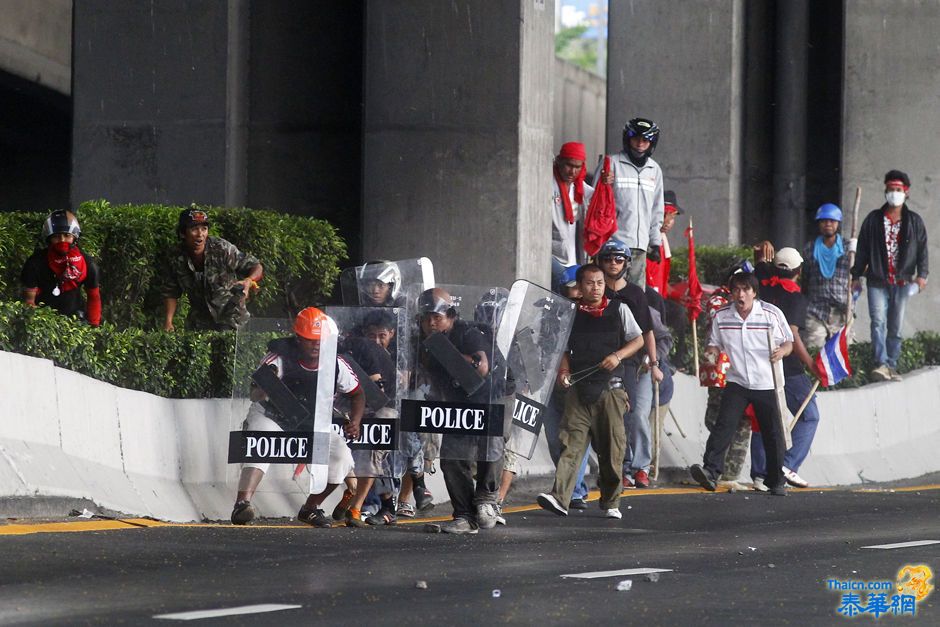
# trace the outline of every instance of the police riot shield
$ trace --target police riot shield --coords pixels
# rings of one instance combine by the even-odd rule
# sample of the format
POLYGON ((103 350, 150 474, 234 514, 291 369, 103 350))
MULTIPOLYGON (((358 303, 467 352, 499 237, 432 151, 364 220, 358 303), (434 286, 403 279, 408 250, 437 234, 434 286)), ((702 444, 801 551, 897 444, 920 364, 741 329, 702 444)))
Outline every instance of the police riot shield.
POLYGON ((566 347, 576 311, 575 303, 548 290, 524 280, 516 280, 511 287, 506 308, 497 336, 497 347, 508 355, 508 370, 513 392, 511 429, 507 436, 507 450, 530 460, 537 444, 545 412, 555 383, 560 361, 566 347))
POLYGON ((251 469, 259 469, 264 475, 256 491, 320 493, 326 488, 329 459, 338 334, 335 324, 324 314, 312 309, 318 316, 306 318, 306 324, 295 333, 295 323, 287 319, 252 318, 236 335, 233 387, 226 477, 228 484, 241 490, 251 482, 251 469))
POLYGON ((435 283, 433 265, 428 258, 422 258, 393 261, 370 261, 363 265, 345 269, 341 274, 340 281, 343 303, 349 305, 388 307, 405 307, 405 291, 408 286, 414 285, 421 286, 421 290, 433 287, 435 283))
POLYGON ((326 312, 336 323, 339 330, 338 355, 353 370, 364 394, 365 407, 357 438, 347 438, 342 430, 352 411, 350 399, 341 395, 337 395, 332 428, 336 434, 342 436, 351 452, 354 465, 353 474, 357 477, 400 477, 405 469, 399 450, 399 404, 401 397, 401 378, 398 373, 407 371, 408 352, 400 350, 399 340, 406 336, 404 310, 399 308, 375 307, 349 307, 337 306, 326 308, 326 312))
MULTIPOLYGON (((407 291, 407 310, 412 329, 410 345, 413 367, 401 405, 402 449, 408 449, 406 442, 440 440, 437 456, 443 459, 498 461, 503 457, 507 399, 511 394, 507 387, 507 354, 500 351, 496 341, 497 330, 508 299, 506 288, 453 285, 439 285, 431 290, 412 286, 407 291)), ((437 447, 424 446, 426 456, 437 447)))

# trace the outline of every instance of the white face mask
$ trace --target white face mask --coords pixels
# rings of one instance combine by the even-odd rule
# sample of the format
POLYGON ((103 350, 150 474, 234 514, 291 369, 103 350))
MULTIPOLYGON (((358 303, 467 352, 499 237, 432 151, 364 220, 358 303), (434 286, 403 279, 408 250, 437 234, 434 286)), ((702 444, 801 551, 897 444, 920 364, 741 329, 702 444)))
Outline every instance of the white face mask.
POLYGON ((885 198, 889 206, 894 207, 902 206, 906 198, 905 192, 901 191, 886 191, 885 194, 885 198))

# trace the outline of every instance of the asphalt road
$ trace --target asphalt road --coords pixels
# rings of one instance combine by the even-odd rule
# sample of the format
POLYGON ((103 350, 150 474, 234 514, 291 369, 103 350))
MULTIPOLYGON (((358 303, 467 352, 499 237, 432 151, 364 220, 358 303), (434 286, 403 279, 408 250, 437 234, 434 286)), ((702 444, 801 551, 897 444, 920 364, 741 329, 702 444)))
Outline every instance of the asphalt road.
MULTIPOLYGON (((940 490, 935 487, 894 492, 806 491, 782 498, 753 493, 672 493, 668 490, 633 491, 622 502, 623 520, 605 519, 596 507, 561 518, 537 509, 511 513, 506 527, 462 537, 426 534, 420 524, 368 529, 318 529, 288 525, 239 528, 224 525, 143 527, 112 522, 119 530, 36 533, 49 527, 0 524, 0 624, 174 624, 154 615, 270 604, 298 605, 292 609, 197 620, 197 624, 485 624, 489 623, 689 625, 778 624, 808 625, 871 621, 872 615, 847 618, 835 613, 844 593, 827 589, 827 579, 895 581, 901 566, 921 563, 940 570, 940 544, 883 550, 861 548, 868 545, 939 539, 940 490), (635 568, 665 569, 653 583, 640 574, 571 579, 561 575, 635 568), (632 590, 617 591, 618 582, 632 579, 632 590)), ((918 603, 915 619, 885 615, 880 621, 940 625, 936 593, 918 603)), ((92 523, 67 523, 77 530, 92 523)))

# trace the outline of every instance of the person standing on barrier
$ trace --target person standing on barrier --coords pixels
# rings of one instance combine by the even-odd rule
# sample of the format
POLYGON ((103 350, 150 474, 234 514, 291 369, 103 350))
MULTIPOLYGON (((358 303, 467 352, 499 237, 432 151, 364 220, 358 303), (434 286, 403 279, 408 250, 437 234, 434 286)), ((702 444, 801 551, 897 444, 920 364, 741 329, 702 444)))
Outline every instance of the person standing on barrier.
POLYGON ((164 330, 172 331, 179 298, 185 293, 188 297, 190 308, 186 321, 186 328, 197 330, 234 330, 245 324, 250 317, 244 302, 263 276, 263 269, 257 258, 240 251, 231 243, 221 238, 207 235, 210 224, 208 213, 192 207, 181 211, 178 221, 177 232, 181 245, 170 254, 161 289, 164 305, 164 330))
POLYGON ((560 436, 561 451, 551 492, 538 494, 538 503, 544 509, 558 515, 566 516, 577 476, 589 442, 597 453, 599 468, 600 507, 608 518, 622 518, 619 506, 621 491, 621 467, 626 447, 626 435, 622 419, 629 405, 623 381, 624 371, 623 361, 638 352, 643 346, 642 333, 627 305, 607 298, 604 272, 595 264, 586 264, 577 271, 577 280, 581 295, 566 353, 562 358, 558 376, 558 385, 567 389, 560 436))
MULTIPOLYGON (((299 312, 294 322, 294 336, 272 341, 268 347, 269 351, 262 360, 262 366, 269 366, 300 402, 307 404, 313 401, 308 396, 317 390, 317 373, 319 365, 320 342, 326 317, 319 309, 310 307, 299 312)), ((354 465, 351 452, 342 436, 331 430, 330 437, 327 487, 322 493, 309 495, 297 516, 299 521, 318 527, 331 527, 331 521, 319 507, 338 485, 351 475, 354 465)), ((253 383, 250 394, 251 404, 244 425, 244 431, 281 432, 296 426, 288 423, 288 418, 281 413, 259 386, 253 383)), ((365 397, 355 373, 342 357, 336 357, 336 391, 350 398, 349 422, 344 427, 345 436, 350 439, 357 439, 365 407, 365 397)), ((252 463, 243 465, 231 520, 234 525, 246 525, 257 515, 250 501, 269 467, 267 463, 252 463)))
POLYGON ((833 203, 825 203, 818 208, 815 218, 819 235, 804 246, 802 257, 804 261, 802 272, 802 292, 807 301, 807 317, 805 327, 800 336, 808 349, 817 349, 822 347, 828 339, 848 323, 848 303, 851 268, 849 264, 849 254, 857 240, 845 241, 839 231, 843 218, 842 210, 833 203))
POLYGON ((778 417, 772 363, 784 358, 792 351, 793 337, 784 314, 776 306, 757 299, 759 283, 755 274, 743 272, 731 275, 728 283, 731 294, 731 303, 717 311, 712 322, 706 354, 716 361, 720 352, 726 353, 731 361, 716 423, 707 441, 702 465, 695 464, 690 467, 691 477, 708 491, 716 491, 718 477, 722 475, 725 454, 735 434, 746 406, 752 404, 759 424, 767 456, 767 483, 773 495, 786 496, 786 483, 781 469, 784 456, 784 437, 778 417), (768 330, 772 335, 773 344, 777 347, 771 351, 768 345, 768 330))
POLYGON ((72 211, 52 211, 43 224, 42 237, 48 248, 37 250, 25 263, 21 275, 25 303, 30 306, 46 305, 64 315, 85 319, 92 326, 99 326, 101 321, 101 302, 98 265, 94 259, 79 248, 78 241, 82 232, 78 221, 72 211), (83 302, 81 291, 82 286, 87 294, 87 303, 83 302))
POLYGON ((585 213, 594 189, 584 182, 586 171, 586 151, 584 145, 578 142, 568 142, 562 145, 553 163, 554 183, 553 187, 552 234, 552 292, 561 293, 562 281, 566 268, 577 265, 583 260, 579 236, 585 213))

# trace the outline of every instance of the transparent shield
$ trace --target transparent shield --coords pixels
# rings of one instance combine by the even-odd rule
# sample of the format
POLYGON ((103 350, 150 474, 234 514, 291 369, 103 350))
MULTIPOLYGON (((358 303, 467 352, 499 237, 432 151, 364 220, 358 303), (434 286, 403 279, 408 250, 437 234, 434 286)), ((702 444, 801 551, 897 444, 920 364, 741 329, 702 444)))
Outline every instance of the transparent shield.
POLYGON ((243 488, 250 469, 259 469, 264 475, 256 491, 317 493, 325 490, 330 448, 330 430, 335 378, 337 333, 335 325, 328 318, 323 322, 321 337, 315 348, 297 341, 291 320, 254 318, 237 333, 234 366, 234 379, 226 476, 228 484, 237 489, 243 488))
MULTIPOLYGON (((404 382, 400 374, 408 371, 408 352, 400 350, 400 343, 407 338, 404 309, 381 307, 327 307, 326 312, 336 323, 339 330, 338 354, 355 372, 365 397, 365 408, 357 439, 344 438, 351 452, 354 465, 353 474, 357 477, 400 477, 404 471, 404 464, 399 448, 400 433, 399 408, 404 382)), ((343 436, 342 427, 351 411, 350 400, 338 395, 335 406, 333 430, 343 436)))
POLYGON ((354 305, 388 307, 404 307, 405 291, 412 285, 419 286, 421 290, 433 287, 435 283, 433 265, 428 258, 422 258, 393 261, 376 261, 343 270, 340 279, 341 290, 344 305, 354 305))
POLYGON ((530 460, 537 444, 545 412, 555 383, 560 361, 566 347, 576 311, 575 303, 544 288, 523 280, 518 280, 511 286, 505 315, 499 328, 497 345, 508 354, 508 369, 514 395, 512 407, 512 419, 506 446, 508 450, 530 460))
POLYGON ((402 450, 406 453, 421 444, 426 463, 430 458, 493 461, 501 460, 504 450, 505 419, 507 407, 507 354, 499 350, 496 341, 497 330, 508 299, 508 290, 497 287, 441 285, 432 290, 422 290, 413 285, 406 293, 406 312, 412 331, 408 348, 413 366, 401 404, 402 450))

